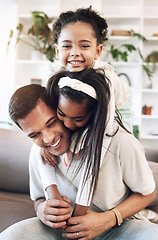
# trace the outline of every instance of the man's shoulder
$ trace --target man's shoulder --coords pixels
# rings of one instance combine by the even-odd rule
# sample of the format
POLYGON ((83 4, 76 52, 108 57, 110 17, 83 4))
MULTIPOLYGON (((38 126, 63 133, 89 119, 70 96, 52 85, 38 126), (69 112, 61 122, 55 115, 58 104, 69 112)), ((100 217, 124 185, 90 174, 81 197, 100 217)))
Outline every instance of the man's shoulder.
POLYGON ((35 144, 33 143, 32 147, 31 148, 29 159, 30 162, 36 162, 39 158, 41 160, 40 152, 41 148, 35 144))
POLYGON ((41 148, 37 145, 34 143, 33 144, 31 148, 31 152, 34 153, 39 153, 41 148))
POLYGON ((119 126, 117 133, 112 137, 111 143, 110 145, 113 150, 116 149, 117 149, 117 151, 125 152, 138 151, 143 151, 144 153, 144 150, 141 144, 135 137, 132 133, 129 133, 121 127, 119 126))

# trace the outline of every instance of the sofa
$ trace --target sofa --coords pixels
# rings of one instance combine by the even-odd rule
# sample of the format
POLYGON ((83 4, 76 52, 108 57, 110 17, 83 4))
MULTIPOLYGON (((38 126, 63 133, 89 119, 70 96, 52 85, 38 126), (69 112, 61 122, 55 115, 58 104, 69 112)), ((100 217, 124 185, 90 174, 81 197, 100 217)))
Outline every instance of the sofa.
POLYGON ((29 154, 32 143, 30 139, 20 130, 16 131, 17 130, 0 129, 0 232, 12 224, 19 221, 35 216, 35 213, 33 203, 29 196, 29 181, 28 164, 29 154))
MULTIPOLYGON (((9 226, 15 222, 35 216, 35 212, 34 210, 33 203, 30 199, 29 194, 29 183, 28 164, 29 154, 32 143, 31 141, 22 131, 18 130, 0 129, 0 233, 9 226)), ((157 193, 156 200, 148 206, 153 210, 158 212, 158 149, 145 148, 146 154, 150 166, 153 171, 155 180, 157 184, 157 193)))

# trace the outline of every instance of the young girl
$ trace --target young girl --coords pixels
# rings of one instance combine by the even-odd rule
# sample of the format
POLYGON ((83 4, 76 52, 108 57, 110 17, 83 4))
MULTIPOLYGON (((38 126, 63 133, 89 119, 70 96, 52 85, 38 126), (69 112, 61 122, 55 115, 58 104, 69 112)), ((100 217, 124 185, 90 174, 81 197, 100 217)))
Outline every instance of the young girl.
POLYGON ((122 117, 122 121, 125 127, 130 131, 132 131, 132 115, 131 98, 128 86, 116 75, 113 67, 107 64, 100 61, 99 58, 101 54, 103 49, 103 45, 107 39, 107 32, 108 26, 106 20, 100 16, 97 12, 93 11, 90 6, 90 8, 77 9, 76 11, 68 11, 61 14, 53 26, 53 37, 55 45, 56 50, 56 54, 59 60, 58 64, 61 64, 60 68, 54 69, 55 74, 57 69, 64 68, 70 71, 77 72, 81 71, 86 68, 104 68, 106 76, 110 79, 111 83, 110 89, 111 95, 111 101, 110 105, 116 109, 121 113, 122 117))
MULTIPOLYGON (((93 185, 96 186, 96 180, 98 175, 103 138, 106 126, 106 133, 110 133, 110 129, 111 123, 107 117, 108 113, 108 105, 110 98, 109 84, 111 83, 102 74, 103 70, 96 72, 92 69, 88 70, 84 70, 80 72, 73 72, 63 71, 53 76, 49 79, 47 87, 49 102, 54 104, 56 100, 57 115, 60 120, 64 122, 64 125, 74 132, 72 142, 74 142, 74 148, 72 148, 72 144, 66 160, 63 162, 65 166, 69 168, 73 159, 77 155, 81 160, 81 164, 79 168, 76 172, 85 164, 79 186, 76 200, 76 204, 73 212, 73 216, 83 215, 86 213, 87 209, 91 202, 90 195, 93 196, 93 185), (93 169, 92 173, 90 174, 91 169, 93 169), (89 188, 91 189, 91 194, 89 189, 89 188)), ((50 187, 51 181, 47 173, 47 166, 40 165, 41 177, 43 182, 45 183, 44 188, 48 194, 50 200, 55 198, 62 199, 56 187, 57 184, 54 178, 50 187)), ((107 138, 107 144, 109 144, 110 138, 107 138)), ((52 163, 52 157, 49 163, 52 163)), ((113 119, 114 117, 114 111, 113 113, 113 119)))
MULTIPOLYGON (((58 19, 53 26, 53 37, 55 45, 56 51, 57 56, 62 67, 72 72, 79 72, 87 68, 97 68, 102 67, 105 71, 106 76, 110 79, 110 93, 111 97, 108 109, 108 118, 110 119, 107 127, 110 129, 112 123, 114 118, 114 114, 115 108, 123 113, 122 119, 127 129, 132 130, 131 116, 130 95, 129 90, 125 83, 115 74, 114 69, 110 65, 102 63, 98 58, 100 57, 103 48, 103 44, 107 39, 107 30, 108 26, 105 19, 100 16, 97 12, 93 11, 91 8, 79 9, 73 12, 74 11, 69 11, 61 14, 58 19)), ((81 119, 80 113, 76 113, 79 119, 73 117, 73 123, 71 119, 63 115, 58 108, 58 116, 64 123, 64 125, 73 131, 76 130, 76 127, 81 127, 85 125, 88 120, 88 117, 81 119)), ((49 157, 49 154, 42 154, 43 158, 53 166, 58 164, 55 160, 55 158, 53 163, 53 157, 49 157)), ((56 196, 55 192, 51 193, 48 187, 47 191, 49 191, 49 196, 56 196)), ((96 151, 93 145, 94 152, 96 151)), ((62 100, 66 102, 66 99, 62 100)))

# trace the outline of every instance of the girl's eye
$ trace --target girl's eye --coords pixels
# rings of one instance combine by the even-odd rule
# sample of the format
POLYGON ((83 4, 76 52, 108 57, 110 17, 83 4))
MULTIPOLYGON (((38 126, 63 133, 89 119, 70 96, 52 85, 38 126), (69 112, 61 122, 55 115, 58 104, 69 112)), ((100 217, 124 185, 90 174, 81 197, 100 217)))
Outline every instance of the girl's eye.
POLYGON ((71 45, 64 45, 61 47, 67 49, 71 47, 71 45))
POLYGON ((87 45, 82 45, 81 48, 89 48, 91 46, 87 45))
POLYGON ((83 122, 84 119, 75 119, 76 122, 83 122))
POLYGON ((57 113, 61 116, 65 116, 65 114, 59 111, 57 113))

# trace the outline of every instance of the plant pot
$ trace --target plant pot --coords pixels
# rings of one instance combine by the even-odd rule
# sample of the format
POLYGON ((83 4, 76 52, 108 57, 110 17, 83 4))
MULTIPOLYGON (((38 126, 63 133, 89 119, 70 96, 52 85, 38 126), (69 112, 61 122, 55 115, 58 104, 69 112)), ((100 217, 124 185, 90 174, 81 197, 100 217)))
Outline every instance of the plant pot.
POLYGON ((147 115, 151 115, 152 111, 152 107, 151 106, 149 107, 145 105, 144 105, 142 109, 142 114, 147 115))

